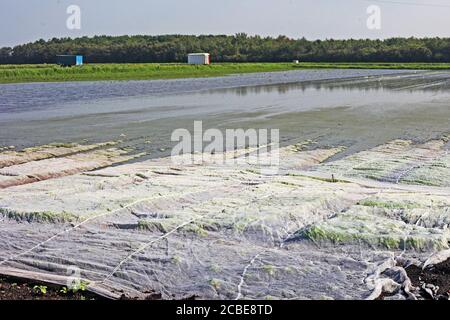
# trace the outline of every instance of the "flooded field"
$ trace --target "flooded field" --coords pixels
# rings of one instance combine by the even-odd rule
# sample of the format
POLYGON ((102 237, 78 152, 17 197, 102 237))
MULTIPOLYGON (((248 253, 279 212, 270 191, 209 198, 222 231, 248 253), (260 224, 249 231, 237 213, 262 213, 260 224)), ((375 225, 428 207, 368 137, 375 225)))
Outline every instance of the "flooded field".
POLYGON ((88 141, 93 143, 121 139, 127 144, 150 153, 155 157, 161 156, 159 149, 170 149, 170 133, 176 128, 192 128, 194 120, 203 120, 204 126, 222 129, 246 127, 257 128, 271 127, 280 129, 284 141, 313 139, 324 144, 354 146, 358 150, 400 137, 425 140, 445 131, 448 126, 447 118, 448 86, 448 73, 405 72, 393 71, 337 70, 301 71, 207 79, 131 82, 67 83, 0 85, 0 144, 4 146, 28 147, 56 142, 67 143, 88 141))
POLYGON ((281 73, 234 76, 225 78, 165 81, 0 85, 0 273, 65 284, 76 270, 92 291, 113 298, 123 295, 140 298, 159 296, 165 299, 375 299, 383 295, 395 299, 423 299, 422 291, 408 277, 407 268, 433 266, 449 258, 450 182, 450 72, 314 70, 281 73), (192 129, 194 120, 202 120, 205 128, 280 128, 282 141, 280 169, 276 175, 267 175, 246 158, 259 147, 222 154, 213 154, 201 165, 175 165, 169 157, 171 132, 178 128, 192 129), (229 165, 214 161, 221 157, 244 158, 238 165, 229 165))

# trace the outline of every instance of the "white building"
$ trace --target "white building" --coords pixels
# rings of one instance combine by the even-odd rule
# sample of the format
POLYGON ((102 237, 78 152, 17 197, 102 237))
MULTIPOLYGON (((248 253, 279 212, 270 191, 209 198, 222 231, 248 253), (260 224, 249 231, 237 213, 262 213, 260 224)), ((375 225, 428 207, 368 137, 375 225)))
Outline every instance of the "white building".
POLYGON ((195 65, 209 65, 210 63, 210 54, 208 53, 193 53, 188 55, 188 64, 195 65))

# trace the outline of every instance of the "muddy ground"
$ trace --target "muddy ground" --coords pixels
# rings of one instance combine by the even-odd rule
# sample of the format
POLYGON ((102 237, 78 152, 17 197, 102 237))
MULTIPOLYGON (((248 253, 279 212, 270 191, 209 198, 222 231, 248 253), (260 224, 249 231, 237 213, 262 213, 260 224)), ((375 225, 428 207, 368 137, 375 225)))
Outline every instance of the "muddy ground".
POLYGON ((422 268, 415 266, 409 266, 406 270, 412 282, 415 287, 420 288, 420 292, 423 297, 427 299, 450 300, 450 260, 446 260, 446 261, 431 267, 427 268, 424 271, 422 268))
POLYGON ((65 287, 46 283, 29 281, 30 280, 0 276, 0 300, 80 300, 78 301, 87 300, 103 300, 104 298, 86 291, 72 292, 65 287))

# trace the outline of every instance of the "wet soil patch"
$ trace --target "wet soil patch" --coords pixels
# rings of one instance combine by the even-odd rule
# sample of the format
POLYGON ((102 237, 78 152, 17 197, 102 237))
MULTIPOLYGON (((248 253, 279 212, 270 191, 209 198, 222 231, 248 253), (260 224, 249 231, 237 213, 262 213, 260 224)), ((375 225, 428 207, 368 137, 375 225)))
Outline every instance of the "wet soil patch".
POLYGON ((435 298, 450 298, 450 258, 449 260, 431 267, 422 270, 422 268, 415 266, 411 266, 406 269, 408 275, 411 280, 413 285, 418 288, 422 288, 422 293, 424 297, 429 298, 433 298, 433 296, 429 294, 430 289, 435 298), (427 287, 429 290, 425 290, 427 287))
POLYGON ((86 291, 79 291, 75 293, 68 290, 64 287, 46 283, 39 283, 17 278, 0 276, 0 300, 105 300, 105 298, 86 291))

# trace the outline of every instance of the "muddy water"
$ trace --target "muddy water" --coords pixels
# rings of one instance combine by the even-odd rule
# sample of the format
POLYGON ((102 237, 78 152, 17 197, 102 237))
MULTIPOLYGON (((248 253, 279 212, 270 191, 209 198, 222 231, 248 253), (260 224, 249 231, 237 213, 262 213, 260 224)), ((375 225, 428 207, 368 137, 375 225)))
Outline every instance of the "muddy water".
POLYGON ((120 139, 140 150, 148 151, 154 156, 160 155, 171 146, 170 135, 175 128, 192 128, 194 120, 203 120, 205 129, 209 127, 225 128, 279 128, 284 142, 288 143, 311 139, 322 145, 344 145, 349 147, 348 152, 359 151, 398 138, 425 140, 440 136, 450 130, 450 73, 440 72, 414 72, 378 70, 310 70, 264 74, 256 74, 207 79, 156 81, 107 82, 87 83, 56 83, 0 85, 0 145, 22 147, 57 142, 97 142, 120 139))

